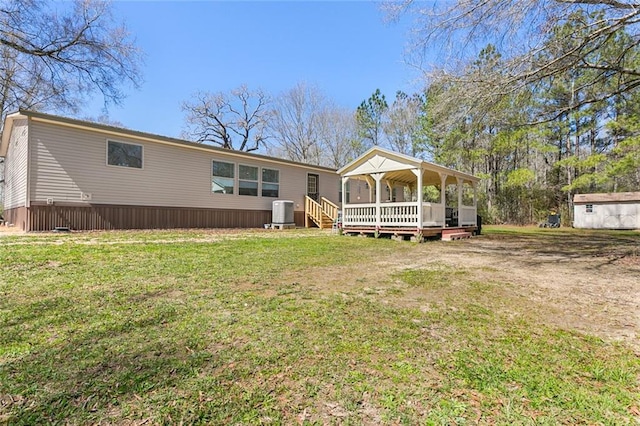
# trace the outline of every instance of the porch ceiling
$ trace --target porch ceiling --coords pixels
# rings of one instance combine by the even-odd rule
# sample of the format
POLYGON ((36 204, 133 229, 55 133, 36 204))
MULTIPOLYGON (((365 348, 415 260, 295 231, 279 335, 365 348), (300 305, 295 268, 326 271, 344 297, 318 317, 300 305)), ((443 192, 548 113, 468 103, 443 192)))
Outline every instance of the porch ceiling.
MULTIPOLYGON (((398 170, 396 171, 389 171, 384 173, 384 179, 388 181, 400 184, 413 185, 417 183, 417 176, 415 175, 413 170, 398 170)), ((426 186, 432 185, 436 186, 440 186, 441 182, 440 176, 438 172, 423 169, 423 185, 426 186)), ((457 180, 455 176, 448 175, 446 181, 446 185, 457 184, 457 180)), ((361 175, 349 176, 352 179, 366 180, 366 174, 361 175)), ((469 182, 466 178, 465 181, 469 182)))
POLYGON ((405 184, 409 185, 415 183, 417 178, 414 173, 410 170, 400 170, 398 171, 394 171, 385 173, 385 179, 393 182, 405 184))

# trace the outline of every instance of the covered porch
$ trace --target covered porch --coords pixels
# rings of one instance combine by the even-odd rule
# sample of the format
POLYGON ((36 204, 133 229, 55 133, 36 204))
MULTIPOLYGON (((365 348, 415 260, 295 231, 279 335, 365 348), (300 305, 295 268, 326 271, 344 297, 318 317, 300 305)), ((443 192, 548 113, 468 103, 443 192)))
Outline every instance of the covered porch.
POLYGON ((476 233, 477 227, 477 177, 428 162, 381 148, 375 146, 353 162, 338 171, 341 176, 343 197, 342 210, 342 226, 345 233, 371 233, 376 235, 388 233, 397 236, 409 235, 419 239, 429 236, 453 235, 456 228, 462 232, 476 233), (350 181, 365 181, 368 194, 350 194, 350 181))

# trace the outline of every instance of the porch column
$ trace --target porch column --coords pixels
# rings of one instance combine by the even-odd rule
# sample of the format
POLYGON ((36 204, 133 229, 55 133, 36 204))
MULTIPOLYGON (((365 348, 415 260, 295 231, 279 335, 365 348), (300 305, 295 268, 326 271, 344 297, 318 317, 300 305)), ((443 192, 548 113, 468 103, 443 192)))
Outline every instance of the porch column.
POLYGON ((461 226, 462 218, 462 210, 463 190, 464 180, 461 178, 457 177, 456 179, 457 183, 458 201, 458 226, 461 226))
POLYGON ((474 217, 474 226, 477 226, 477 182, 473 181, 475 182, 472 182, 473 190, 473 204, 475 216, 474 217))
POLYGON ((376 198, 375 202, 376 218, 376 228, 380 228, 382 223, 381 222, 381 190, 382 186, 381 183, 384 173, 375 173, 371 175, 375 180, 375 186, 376 198))
POLYGON ((473 190, 473 206, 476 207, 477 207, 477 182, 472 182, 473 190))
POLYGON ((446 183, 447 175, 443 173, 439 173, 441 181, 441 197, 440 201, 441 205, 441 216, 443 221, 442 226, 443 227, 447 226, 446 225, 446 183))
POLYGON ((422 167, 418 169, 413 172, 417 175, 417 203, 418 201, 417 210, 417 228, 422 231, 423 225, 423 172, 422 167))

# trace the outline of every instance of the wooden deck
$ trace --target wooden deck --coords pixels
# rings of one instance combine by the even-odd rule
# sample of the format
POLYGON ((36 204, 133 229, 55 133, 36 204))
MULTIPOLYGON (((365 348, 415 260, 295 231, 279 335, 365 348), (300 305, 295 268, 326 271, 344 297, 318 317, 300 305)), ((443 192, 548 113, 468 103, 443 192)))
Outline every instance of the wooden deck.
POLYGON ((477 226, 447 227, 443 228, 439 227, 424 228, 420 230, 416 228, 406 227, 386 227, 378 228, 370 226, 343 226, 342 231, 343 235, 372 237, 376 238, 389 236, 393 239, 400 240, 410 239, 412 241, 422 242, 426 238, 438 238, 447 241, 456 239, 469 238, 477 233, 477 226))

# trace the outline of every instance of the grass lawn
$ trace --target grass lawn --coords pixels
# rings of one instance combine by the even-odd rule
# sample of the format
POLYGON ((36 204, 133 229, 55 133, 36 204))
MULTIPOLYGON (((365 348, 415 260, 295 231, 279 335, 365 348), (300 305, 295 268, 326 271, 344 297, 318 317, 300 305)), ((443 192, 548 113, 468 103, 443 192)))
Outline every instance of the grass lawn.
MULTIPOLYGON (((484 269, 481 280, 473 271, 429 260, 430 251, 453 250, 468 242, 420 244, 330 235, 313 231, 228 233, 212 234, 202 231, 160 231, 11 236, 0 238, 0 423, 32 425, 45 423, 206 424, 637 424, 640 420, 640 358, 630 346, 546 323, 532 301, 507 292, 511 285, 484 269), (421 263, 393 268, 405 258, 418 255, 421 263)), ((525 236, 529 245, 554 234, 592 241, 575 230, 555 230, 549 233, 495 227, 477 241, 506 240, 525 236)), ((639 233, 611 233, 612 237, 639 245, 639 233)))

